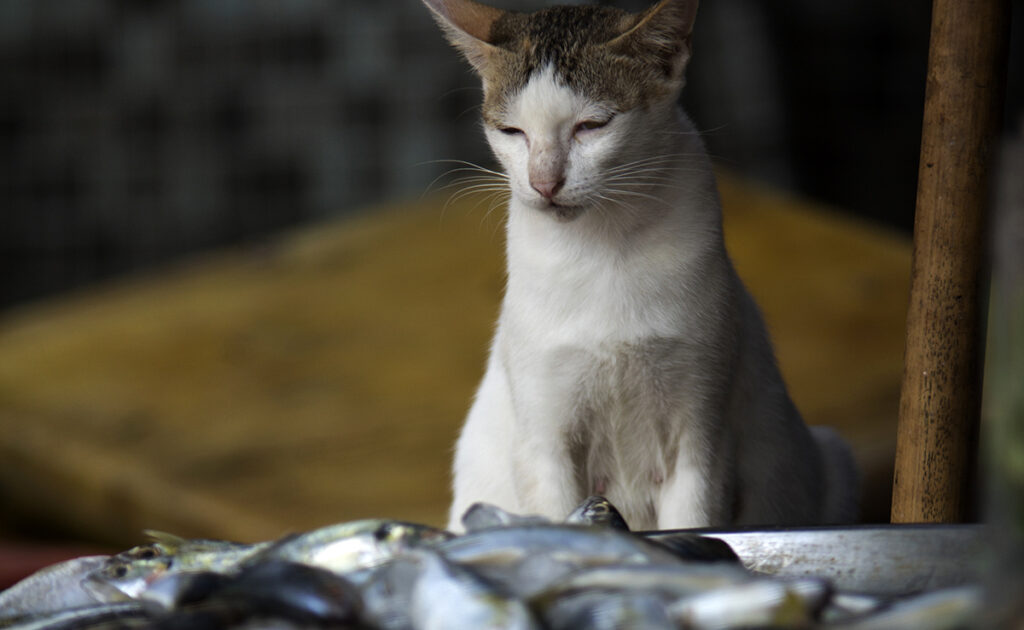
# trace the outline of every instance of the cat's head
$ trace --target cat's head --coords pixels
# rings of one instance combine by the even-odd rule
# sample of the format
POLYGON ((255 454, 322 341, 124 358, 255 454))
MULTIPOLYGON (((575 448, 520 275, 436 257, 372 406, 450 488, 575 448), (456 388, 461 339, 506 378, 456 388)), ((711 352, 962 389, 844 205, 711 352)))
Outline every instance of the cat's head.
POLYGON ((569 220, 588 208, 627 193, 638 195, 654 181, 658 157, 668 154, 672 145, 669 131, 690 51, 690 36, 698 0, 663 0, 639 14, 598 6, 558 6, 531 13, 509 12, 468 0, 425 0, 453 44, 465 55, 482 80, 484 91, 483 119, 488 141, 508 174, 513 195, 518 201, 569 220), (642 160, 649 160, 648 169, 632 168, 642 160))

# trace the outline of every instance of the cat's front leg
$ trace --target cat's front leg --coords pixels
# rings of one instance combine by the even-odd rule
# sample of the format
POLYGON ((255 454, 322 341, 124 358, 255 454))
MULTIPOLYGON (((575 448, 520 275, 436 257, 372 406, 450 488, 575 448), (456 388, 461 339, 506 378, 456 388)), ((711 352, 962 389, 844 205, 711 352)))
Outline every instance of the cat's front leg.
POLYGON ((448 528, 460 532, 462 515, 474 503, 480 501, 494 504, 508 511, 520 511, 513 480, 513 460, 509 452, 515 440, 515 419, 507 376, 501 363, 492 358, 481 383, 456 445, 453 475, 453 500, 450 510, 448 528))
POLYGON ((582 499, 577 486, 577 480, 567 442, 562 437, 554 435, 539 436, 523 440, 517 447, 513 456, 514 487, 523 513, 541 515, 557 521, 563 520, 582 499))
POLYGON ((521 509, 527 513, 538 514, 554 519, 563 519, 582 499, 578 476, 572 456, 570 440, 582 421, 579 411, 583 406, 579 400, 578 372, 572 369, 571 363, 552 357, 550 361, 532 362, 527 369, 517 369, 512 386, 517 438, 512 446, 513 456, 514 485, 521 509))
POLYGON ((679 529, 728 525, 734 521, 735 496, 734 447, 730 437, 713 425, 691 425, 681 433, 674 464, 660 491, 657 513, 657 525, 659 529, 679 529))

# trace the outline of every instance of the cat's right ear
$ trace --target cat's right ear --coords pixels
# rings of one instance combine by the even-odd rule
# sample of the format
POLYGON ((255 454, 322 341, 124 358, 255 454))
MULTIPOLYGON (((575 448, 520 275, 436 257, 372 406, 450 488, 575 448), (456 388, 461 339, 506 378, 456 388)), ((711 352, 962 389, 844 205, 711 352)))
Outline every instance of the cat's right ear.
POLYGON ((459 49, 478 73, 482 73, 488 59, 498 51, 491 41, 492 26, 506 12, 471 0, 423 0, 424 4, 428 7, 452 44, 459 49))

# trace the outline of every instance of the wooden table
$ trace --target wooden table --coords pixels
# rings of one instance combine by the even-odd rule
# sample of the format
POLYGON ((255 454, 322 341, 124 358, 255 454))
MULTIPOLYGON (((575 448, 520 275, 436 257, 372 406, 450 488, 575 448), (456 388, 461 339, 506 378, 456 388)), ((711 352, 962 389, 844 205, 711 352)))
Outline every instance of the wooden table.
MULTIPOLYGON (((501 209, 490 212, 486 200, 467 198, 444 208, 444 199, 428 199, 374 209, 356 217, 301 229, 258 245, 218 253, 9 312, 0 317, 0 521, 42 524, 68 538, 124 546, 139 542, 144 527, 186 535, 255 541, 348 519, 381 516, 443 525, 448 498, 448 469, 452 445, 482 370, 503 284, 501 209)), ((792 395, 810 424, 833 424, 852 441, 866 477, 866 520, 887 522, 910 262, 909 239, 725 174, 721 178, 728 243, 739 270, 764 309, 792 395)))

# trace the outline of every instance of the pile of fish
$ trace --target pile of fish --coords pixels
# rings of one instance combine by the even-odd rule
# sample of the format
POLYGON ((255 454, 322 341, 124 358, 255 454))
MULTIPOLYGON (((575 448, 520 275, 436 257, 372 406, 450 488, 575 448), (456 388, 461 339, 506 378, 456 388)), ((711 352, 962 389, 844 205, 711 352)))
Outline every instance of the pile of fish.
POLYGON ((560 524, 538 517, 515 515, 488 504, 476 504, 462 517, 466 533, 459 535, 424 525, 386 520, 364 520, 334 525, 274 541, 252 544, 186 539, 158 532, 147 532, 152 541, 112 556, 86 556, 48 567, 0 593, 0 627, 24 629, 337 628, 397 630, 509 628, 514 629, 841 628, 957 628, 968 622, 979 609, 979 591, 965 586, 894 602, 836 591, 827 580, 811 577, 783 578, 757 574, 744 568, 730 546, 718 538, 687 532, 659 535, 656 540, 631 532, 617 510, 603 497, 590 497, 560 524))

